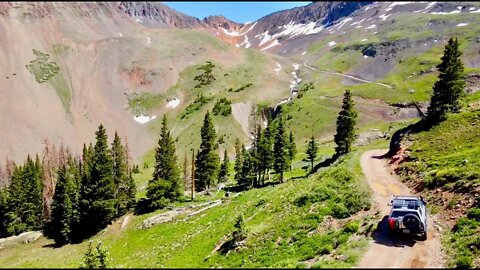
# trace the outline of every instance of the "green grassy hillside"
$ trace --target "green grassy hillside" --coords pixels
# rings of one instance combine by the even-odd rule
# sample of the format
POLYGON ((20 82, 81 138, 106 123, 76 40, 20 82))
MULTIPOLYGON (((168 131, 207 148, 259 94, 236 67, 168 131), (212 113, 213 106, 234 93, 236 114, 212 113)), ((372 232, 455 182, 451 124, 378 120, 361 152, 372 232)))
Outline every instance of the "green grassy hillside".
MULTIPOLYGON (((181 214, 171 221, 145 229, 139 229, 138 225, 147 218, 169 210, 165 209, 144 215, 136 216, 129 215, 130 221, 122 228, 123 217, 90 240, 95 242, 101 240, 109 252, 109 265, 113 267, 301 267, 309 266, 318 267, 350 267, 355 265, 366 246, 366 238, 363 234, 372 229, 375 219, 362 211, 370 208, 369 192, 360 172, 359 156, 366 148, 361 148, 344 158, 335 165, 307 178, 290 180, 285 183, 244 192, 236 197, 231 196, 223 199, 223 203, 190 218, 185 214, 181 214), (232 250, 225 255, 213 250, 227 240, 234 229, 234 223, 239 215, 243 215, 246 237, 237 250, 232 250)), ((42 237, 32 244, 15 244, 1 251, 0 264, 4 267, 78 267, 88 242, 55 248, 49 246, 53 241, 42 237)), ((199 196, 193 204, 222 197, 226 194, 222 191, 211 197, 199 196)), ((189 205, 193 202, 176 203, 175 207, 189 205)))
POLYGON ((400 165, 399 171, 406 181, 413 182, 425 187, 423 192, 432 204, 432 211, 445 213, 446 218, 453 217, 458 218, 455 225, 446 235, 444 242, 449 254, 448 266, 479 267, 480 245, 480 235, 478 229, 480 225, 480 200, 476 197, 480 192, 480 130, 480 110, 472 110, 453 115, 450 115, 448 119, 427 131, 412 135, 404 143, 408 145, 410 159, 400 165))

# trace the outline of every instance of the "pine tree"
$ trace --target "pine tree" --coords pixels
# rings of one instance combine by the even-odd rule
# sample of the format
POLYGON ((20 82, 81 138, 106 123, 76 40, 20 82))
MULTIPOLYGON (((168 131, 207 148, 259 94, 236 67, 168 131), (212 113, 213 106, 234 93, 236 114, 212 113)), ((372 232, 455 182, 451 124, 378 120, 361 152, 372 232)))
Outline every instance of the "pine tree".
POLYGON ((9 225, 10 221, 8 218, 9 207, 9 196, 8 189, 1 186, 0 191, 0 238, 4 238, 10 235, 7 229, 9 225))
POLYGON ((243 186, 248 188, 249 187, 254 183, 255 176, 254 163, 252 155, 250 151, 246 150, 245 146, 242 143, 242 147, 241 153, 243 162, 242 163, 242 167, 240 171, 238 182, 237 181, 238 185, 243 186))
POLYGON ((69 197, 71 201, 72 207, 72 213, 70 223, 70 231, 71 229, 70 238, 70 242, 73 242, 75 235, 76 229, 78 232, 78 226, 81 218, 80 213, 79 203, 80 197, 80 190, 82 178, 82 164, 80 160, 76 158, 69 157, 67 161, 68 166, 67 167, 67 178, 69 179, 69 183, 71 187, 69 191, 69 197))
POLYGON ((175 153, 175 149, 174 142, 167 127, 167 122, 165 114, 162 121, 162 127, 159 141, 156 149, 155 162, 155 166, 152 179, 148 182, 147 191, 147 195, 153 208, 161 208, 166 206, 169 202, 177 200, 182 195, 181 188, 180 174, 177 162, 177 157, 175 153))
POLYGON ((115 216, 116 213, 114 196, 115 188, 113 181, 113 161, 108 147, 106 129, 101 125, 96 133, 96 143, 92 151, 91 147, 84 152, 84 173, 82 180, 80 191, 79 205, 80 217, 80 226, 77 228, 81 230, 77 232, 81 238, 94 234, 108 225, 115 216))
POLYGON ((58 176, 52 203, 51 208, 51 216, 44 229, 46 235, 54 239, 57 244, 62 245, 71 242, 71 235, 73 211, 73 206, 71 198, 72 190, 72 185, 70 177, 67 176, 67 169, 64 163, 58 170, 58 176))
POLYGON ((462 103, 461 99, 465 96, 464 87, 465 89, 465 81, 464 66, 460 57, 462 53, 459 51, 459 47, 457 39, 450 38, 447 45, 445 47, 444 54, 441 59, 442 61, 437 67, 439 72, 438 79, 435 83, 433 89, 433 93, 431 97, 431 102, 427 112, 428 119, 433 123, 437 123, 446 119, 448 112, 458 112, 461 108, 462 103))
POLYGON ((131 185, 135 183, 129 179, 130 175, 128 171, 128 167, 126 157, 125 149, 122 144, 117 132, 115 132, 114 140, 112 144, 112 148, 111 150, 113 161, 113 180, 115 187, 115 192, 116 208, 117 216, 120 216, 124 214, 130 209, 133 204, 135 194, 132 194, 132 189, 131 185))
POLYGON ((228 178, 229 160, 227 151, 225 148, 224 153, 223 161, 220 168, 219 177, 219 182, 225 182, 229 179, 228 178))
POLYGON ((22 205, 25 200, 23 175, 23 171, 22 166, 18 166, 14 165, 12 172, 11 183, 8 188, 8 194, 6 194, 9 199, 7 202, 7 214, 6 230, 8 235, 15 235, 20 233, 26 231, 26 226, 22 219, 22 205))
POLYGON ((288 145, 288 167, 291 171, 292 167, 292 163, 295 157, 296 153, 296 146, 295 139, 294 139, 292 131, 291 130, 289 134, 288 145))
POLYGON ((42 179, 41 181, 42 174, 37 156, 36 163, 27 155, 27 160, 24 166, 22 176, 21 174, 22 179, 23 197, 21 197, 19 212, 19 215, 22 221, 25 225, 25 230, 35 230, 39 228, 41 224, 42 216, 43 205, 42 196, 42 179))
POLYGON ((262 136, 262 132, 261 127, 259 124, 255 129, 253 143, 251 150, 250 148, 252 170, 254 171, 255 175, 254 179, 253 180, 253 185, 254 187, 258 187, 259 185, 261 173, 260 166, 261 168, 260 153, 260 147, 262 136))
POLYGON ((114 197, 115 189, 113 175, 113 162, 111 154, 109 150, 107 140, 108 140, 105 128, 100 124, 99 129, 96 133, 97 140, 94 149, 94 162, 91 174, 92 181, 95 187, 94 191, 95 199, 93 202, 93 207, 97 215, 96 217, 99 221, 98 228, 103 228, 110 223, 110 222, 115 216, 115 202, 114 197))
POLYGON ((101 242, 98 243, 94 251, 92 247, 92 242, 89 242, 86 253, 84 255, 82 264, 80 266, 81 269, 105 269, 109 266, 107 266, 107 261, 108 251, 104 248, 103 247, 101 242))
POLYGON ((314 136, 312 136, 311 139, 308 144, 306 152, 308 160, 311 162, 311 170, 313 170, 313 164, 317 156, 318 148, 318 146, 314 138, 314 136))
POLYGON ((336 153, 336 157, 347 153, 351 151, 352 145, 356 137, 355 128, 356 123, 357 113, 354 108, 354 105, 350 91, 346 90, 344 94, 342 109, 339 114, 337 118, 337 122, 336 133, 334 136, 334 140, 337 145, 335 149, 336 153))
POLYGON ((242 150, 240 142, 241 141, 237 138, 235 142, 235 155, 236 153, 235 160, 234 168, 235 172, 235 180, 238 184, 239 181, 239 178, 241 174, 241 170, 243 166, 242 150))
POLYGON ((274 139, 273 154, 274 158, 274 162, 273 166, 276 173, 280 175, 280 181, 283 182, 283 175, 285 171, 288 167, 288 139, 286 136, 284 128, 284 122, 280 117, 274 139))
POLYGON ((201 140, 200 149, 196 159, 196 165, 195 178, 196 182, 195 186, 197 190, 201 190, 205 188, 209 189, 213 185, 214 185, 217 178, 219 163, 219 159, 218 154, 214 151, 216 147, 216 134, 211 117, 208 110, 207 110, 201 130, 201 140))

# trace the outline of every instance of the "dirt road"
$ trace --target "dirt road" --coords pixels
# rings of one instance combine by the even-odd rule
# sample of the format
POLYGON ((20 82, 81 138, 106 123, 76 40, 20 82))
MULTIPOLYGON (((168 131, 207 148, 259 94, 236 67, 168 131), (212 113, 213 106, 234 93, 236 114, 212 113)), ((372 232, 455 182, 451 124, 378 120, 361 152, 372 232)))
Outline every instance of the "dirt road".
POLYGON ((368 151, 361 156, 361 164, 362 170, 373 192, 373 207, 378 210, 383 218, 379 221, 378 228, 372 232, 368 250, 358 264, 358 268, 439 268, 444 266, 444 256, 441 249, 440 234, 434 227, 431 215, 428 218, 428 239, 422 242, 419 237, 402 235, 394 237, 388 234, 387 219, 390 209, 387 204, 393 194, 398 195, 412 195, 411 191, 402 183, 396 175, 392 174, 387 166, 387 160, 380 157, 389 151, 387 149, 368 151))
POLYGON ((323 70, 320 70, 311 66, 306 63, 304 63, 304 66, 312 70, 323 73, 333 75, 345 77, 350 79, 362 82, 369 83, 375 83, 375 84, 383 86, 387 88, 392 89, 392 86, 386 84, 375 82, 374 82, 356 77, 349 75, 344 74, 336 72, 327 71, 323 70))

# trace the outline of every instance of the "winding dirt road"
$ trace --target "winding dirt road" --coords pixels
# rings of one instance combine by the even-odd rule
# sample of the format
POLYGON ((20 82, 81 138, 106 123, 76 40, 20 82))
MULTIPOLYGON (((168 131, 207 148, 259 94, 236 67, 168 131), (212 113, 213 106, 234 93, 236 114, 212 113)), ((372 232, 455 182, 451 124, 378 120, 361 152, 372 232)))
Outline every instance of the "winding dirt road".
POLYGON ((383 86, 387 88, 392 89, 392 86, 385 84, 377 82, 374 82, 356 77, 349 75, 344 74, 336 72, 327 71, 323 70, 320 70, 316 68, 311 66, 304 62, 304 66, 312 70, 323 73, 333 75, 345 77, 354 80, 366 83, 375 83, 375 84, 383 86))
POLYGON ((408 195, 412 194, 406 185, 400 182, 399 178, 390 172, 386 159, 382 159, 382 155, 388 152, 388 149, 366 151, 361 158, 361 167, 367 181, 373 192, 373 205, 374 209, 378 210, 383 218, 379 221, 377 229, 372 232, 368 250, 358 264, 358 268, 442 268, 444 264, 444 256, 441 249, 440 234, 434 227, 431 216, 428 217, 428 239, 422 242, 418 237, 403 235, 394 237, 388 234, 387 219, 390 209, 387 204, 390 200, 392 195, 408 195))

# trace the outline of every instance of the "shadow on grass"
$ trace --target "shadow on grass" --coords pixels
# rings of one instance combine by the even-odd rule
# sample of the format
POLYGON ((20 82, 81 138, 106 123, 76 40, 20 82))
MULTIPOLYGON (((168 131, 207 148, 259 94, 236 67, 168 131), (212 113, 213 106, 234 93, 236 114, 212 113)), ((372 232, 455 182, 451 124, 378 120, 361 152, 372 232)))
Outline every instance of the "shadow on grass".
POLYGON ((338 160, 340 156, 336 154, 335 153, 332 157, 328 158, 317 164, 314 167, 306 176, 309 176, 317 172, 319 169, 331 166, 332 165, 338 160))
POLYGON ((397 153, 400 148, 402 140, 404 137, 412 133, 417 133, 430 130, 435 124, 427 120, 422 120, 410 125, 400 129, 395 132, 392 136, 389 147, 389 151, 385 154, 382 156, 385 158, 389 158, 393 156, 397 153))

